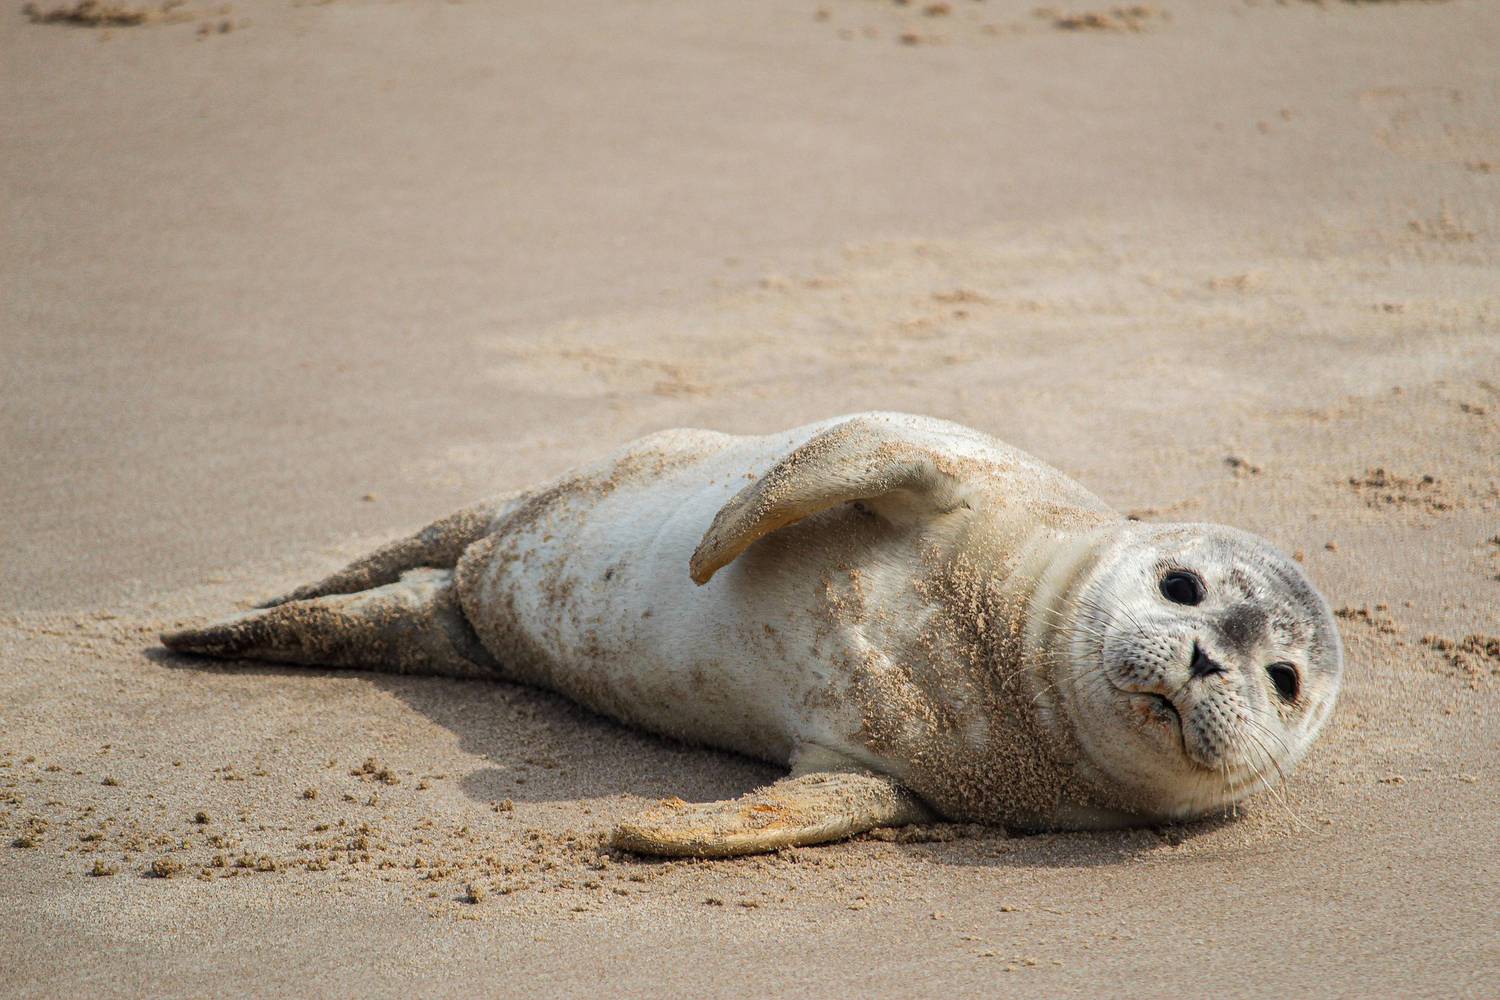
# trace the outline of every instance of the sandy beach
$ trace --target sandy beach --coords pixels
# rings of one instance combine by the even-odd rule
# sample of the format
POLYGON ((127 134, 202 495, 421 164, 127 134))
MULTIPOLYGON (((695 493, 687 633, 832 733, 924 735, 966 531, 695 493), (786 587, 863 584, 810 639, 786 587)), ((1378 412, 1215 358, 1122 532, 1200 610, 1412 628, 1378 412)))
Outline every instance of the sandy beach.
POLYGON ((498 3, 343 0, 74 6, 0 6, 0 824, 0 993, 9 996, 855 996, 1492 996, 1500 966, 1500 62, 1500 16, 1491 2, 1166 2, 1038 10, 1034 0, 498 3), (911 410, 970 424, 1036 454, 1141 520, 1223 521, 1261 534, 1297 557, 1337 610, 1348 657, 1344 692, 1329 731, 1284 788, 1217 820, 1125 832, 1011 836, 1001 829, 948 828, 726 861, 645 861, 600 849, 609 825, 664 797, 729 798, 779 776, 762 763, 640 735, 543 692, 501 684, 197 661, 159 648, 161 630, 250 606, 478 498, 540 482, 642 433, 678 425, 760 433, 863 409, 911 410))

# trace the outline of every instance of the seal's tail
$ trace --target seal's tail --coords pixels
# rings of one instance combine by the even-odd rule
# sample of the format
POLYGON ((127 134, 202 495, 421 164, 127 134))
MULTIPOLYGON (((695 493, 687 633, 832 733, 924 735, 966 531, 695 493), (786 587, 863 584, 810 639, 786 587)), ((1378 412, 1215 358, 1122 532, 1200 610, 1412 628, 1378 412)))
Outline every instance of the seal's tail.
POLYGON ((403 573, 397 581, 351 594, 338 594, 290 601, 240 614, 200 627, 164 633, 161 641, 170 650, 229 659, 253 659, 296 664, 369 669, 395 673, 493 678, 501 669, 482 646, 459 605, 451 569, 418 568, 403 573))

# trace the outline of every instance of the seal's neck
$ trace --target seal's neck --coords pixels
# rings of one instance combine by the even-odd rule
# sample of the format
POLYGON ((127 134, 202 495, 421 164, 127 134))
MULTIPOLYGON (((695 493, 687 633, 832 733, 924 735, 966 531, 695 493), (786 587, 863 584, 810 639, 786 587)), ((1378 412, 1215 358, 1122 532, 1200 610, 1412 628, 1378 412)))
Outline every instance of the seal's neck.
POLYGON ((1054 663, 1068 654, 1071 632, 1081 614, 1080 596, 1088 580, 1101 561, 1120 541, 1124 526, 1122 522, 1101 526, 1085 532, 1065 533, 1054 530, 1040 530, 1024 547, 1013 577, 1019 596, 1024 597, 1023 650, 1028 662, 1039 665, 1054 663))
POLYGON ((1126 815, 1101 806, 1101 775, 1088 765, 1070 713, 1063 703, 1068 685, 1064 681, 1073 652, 1075 632, 1088 611, 1082 595, 1097 570, 1129 535, 1128 523, 1122 521, 1075 533, 1039 532, 1025 548, 1014 575, 1018 588, 1025 587, 1021 630, 1021 659, 1025 667, 1030 716, 1038 737, 1047 740, 1055 760, 1070 762, 1050 814, 1031 817, 1037 828, 1105 828, 1129 825, 1126 815))
MULTIPOLYGON (((905 776, 916 791, 950 813, 1028 829, 1118 824, 1114 817, 1086 816, 1100 798, 1095 776, 1077 771, 1082 754, 1068 713, 1058 706, 1058 665, 1066 662, 1067 643, 1079 614, 1076 595, 1114 546, 1123 522, 1094 523, 1076 528, 1058 525, 982 524, 948 548, 943 570, 928 585, 943 587, 941 594, 928 590, 945 620, 938 634, 953 637, 946 670, 927 674, 939 679, 927 700, 955 716, 955 723, 931 738, 939 749, 924 756, 943 762, 941 768, 918 768, 905 776), (976 673, 956 680, 951 676, 958 663, 968 663, 976 673)), ((932 645, 926 642, 913 660, 932 655, 932 645)))

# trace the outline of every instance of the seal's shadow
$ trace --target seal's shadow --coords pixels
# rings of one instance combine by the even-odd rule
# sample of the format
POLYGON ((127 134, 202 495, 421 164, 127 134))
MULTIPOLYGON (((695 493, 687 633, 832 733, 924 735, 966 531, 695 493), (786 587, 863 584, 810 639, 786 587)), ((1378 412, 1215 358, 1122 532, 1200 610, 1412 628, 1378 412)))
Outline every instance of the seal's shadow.
POLYGON ((1007 833, 999 830, 944 843, 922 845, 932 861, 942 865, 1018 869, 1089 869, 1128 865, 1168 848, 1209 837, 1237 822, 1234 818, 1214 816, 1177 824, 1109 830, 1056 833, 1007 833))
POLYGON ((778 768, 734 754, 685 744, 634 730, 592 713, 551 692, 501 681, 476 681, 270 664, 256 661, 212 661, 150 647, 145 657, 167 668, 240 675, 255 674, 267 679, 323 676, 372 685, 392 694, 410 708, 457 736, 460 748, 490 763, 458 779, 460 789, 475 801, 572 802, 622 795, 658 798, 675 795, 692 802, 734 797, 782 776, 778 768))
POLYGON ((371 680, 435 723, 456 734, 464 751, 487 758, 494 766, 473 771, 460 781, 464 792, 476 800, 573 801, 625 794, 656 798, 675 795, 692 802, 734 797, 781 777, 781 769, 734 754, 689 745, 628 728, 589 711, 554 693, 505 682, 466 681, 375 675, 371 680))
MULTIPOLYGON (((269 664, 256 661, 212 661, 151 647, 145 657, 167 668, 240 675, 251 673, 268 679, 322 676, 375 685, 457 737, 461 749, 490 763, 457 779, 460 789, 475 801, 581 802, 622 795, 656 798, 675 795, 692 802, 731 798, 783 776, 780 768, 734 754, 682 743, 634 730, 595 714, 551 692, 502 681, 475 681, 269 664)), ((1009 835, 999 829, 949 842, 910 845, 941 865, 1019 868, 1090 868, 1126 864, 1163 846, 1206 836, 1236 821, 1218 817, 1165 827, 1057 834, 1009 835)))

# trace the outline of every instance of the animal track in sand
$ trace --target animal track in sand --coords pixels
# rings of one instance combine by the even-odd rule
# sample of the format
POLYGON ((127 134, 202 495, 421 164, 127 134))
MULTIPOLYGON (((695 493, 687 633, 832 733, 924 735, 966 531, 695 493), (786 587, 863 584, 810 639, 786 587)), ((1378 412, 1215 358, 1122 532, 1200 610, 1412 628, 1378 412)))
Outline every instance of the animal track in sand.
POLYGON ((1035 16, 1050 22, 1053 27, 1060 30, 1073 31, 1137 32, 1146 30, 1151 21, 1170 20, 1170 15, 1149 5, 1113 6, 1104 10, 1081 12, 1059 12, 1046 8, 1035 10, 1035 16))
POLYGON ((140 5, 102 0, 79 0, 71 3, 44 9, 34 2, 22 5, 22 13, 31 23, 105 29, 101 38, 110 36, 107 29, 155 24, 170 24, 200 22, 197 34, 200 38, 216 33, 223 34, 248 25, 247 21, 230 18, 232 7, 226 4, 209 11, 189 8, 186 0, 165 0, 161 3, 140 5))
POLYGON ((812 9, 812 21, 829 26, 842 41, 877 41, 911 47, 961 42, 1051 30, 1068 33, 1142 33, 1172 18, 1168 12, 1150 4, 1115 5, 1092 10, 1073 11, 1042 7, 1034 9, 1029 17, 998 20, 985 4, 956 3, 945 0, 889 0, 881 4, 829 0, 812 9))
POLYGON ((1500 96, 1500 86, 1491 84, 1465 88, 1439 86, 1425 87, 1382 86, 1368 89, 1359 94, 1359 104, 1377 122, 1376 137, 1392 153, 1420 161, 1456 164, 1476 173, 1488 174, 1500 169, 1500 130, 1491 112, 1500 96))
POLYGON ((1440 653, 1460 676, 1468 677, 1473 687, 1484 676, 1500 676, 1500 636, 1471 633, 1455 640, 1433 634, 1423 635, 1421 642, 1440 653))
POLYGON ((1429 473, 1411 477, 1399 475, 1378 466, 1368 468, 1362 476, 1349 476, 1348 483, 1355 492, 1363 497, 1367 505, 1373 508, 1392 507, 1419 507, 1430 513, 1450 511, 1461 504, 1451 496, 1444 483, 1429 473))
POLYGON ((1372 608, 1368 606, 1342 606, 1334 611, 1335 616, 1345 621, 1356 622, 1368 626, 1380 634, 1393 635, 1399 634, 1403 630, 1389 614, 1389 605, 1380 602, 1372 608))
POLYGON ((183 10, 186 0, 168 0, 158 5, 138 5, 97 0, 78 0, 80 1, 44 10, 34 3, 23 4, 22 13, 34 24, 62 24, 85 27, 119 27, 136 26, 151 23, 167 23, 194 19, 196 15, 183 10))

